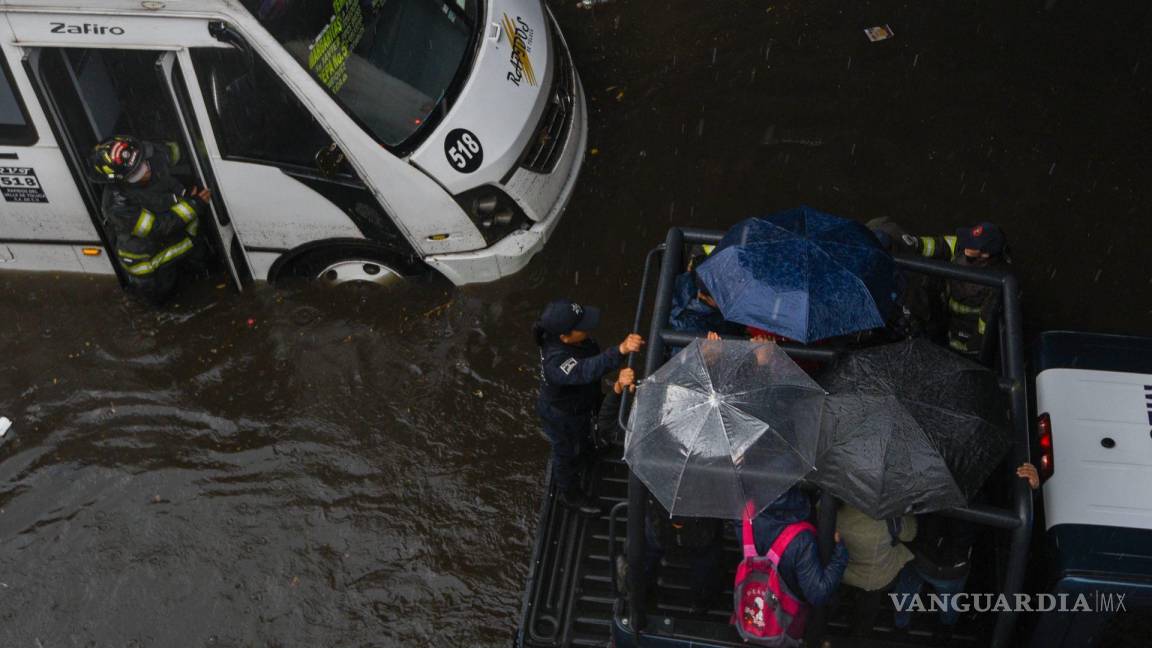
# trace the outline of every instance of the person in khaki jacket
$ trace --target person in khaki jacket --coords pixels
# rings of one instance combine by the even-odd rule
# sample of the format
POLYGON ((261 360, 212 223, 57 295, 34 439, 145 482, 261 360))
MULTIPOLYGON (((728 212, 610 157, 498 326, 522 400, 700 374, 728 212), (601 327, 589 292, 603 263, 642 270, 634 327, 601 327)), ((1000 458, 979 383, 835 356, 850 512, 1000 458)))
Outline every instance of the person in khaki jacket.
POLYGON ((914 554, 902 543, 911 540, 916 536, 916 518, 911 515, 885 520, 875 520, 847 504, 841 504, 837 514, 837 528, 848 551, 849 560, 842 582, 861 591, 857 597, 852 614, 852 633, 858 636, 867 634, 887 593, 896 587, 903 573, 907 572, 907 577, 913 577, 911 569, 906 569, 914 554))

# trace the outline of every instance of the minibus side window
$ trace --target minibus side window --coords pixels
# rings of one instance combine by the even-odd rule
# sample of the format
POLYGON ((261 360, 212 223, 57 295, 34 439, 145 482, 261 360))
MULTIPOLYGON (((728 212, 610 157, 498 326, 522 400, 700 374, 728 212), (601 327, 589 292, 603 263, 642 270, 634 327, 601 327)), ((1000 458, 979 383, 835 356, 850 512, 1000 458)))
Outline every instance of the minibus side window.
POLYGON ((273 71, 257 56, 252 56, 235 49, 193 48, 190 52, 223 157, 229 159, 314 169, 316 154, 330 145, 332 140, 307 109, 273 71))
POLYGON ((38 140, 37 132, 31 123, 26 109, 13 81, 9 67, 2 53, 0 53, 0 107, 0 145, 14 145, 25 146, 33 144, 38 140))

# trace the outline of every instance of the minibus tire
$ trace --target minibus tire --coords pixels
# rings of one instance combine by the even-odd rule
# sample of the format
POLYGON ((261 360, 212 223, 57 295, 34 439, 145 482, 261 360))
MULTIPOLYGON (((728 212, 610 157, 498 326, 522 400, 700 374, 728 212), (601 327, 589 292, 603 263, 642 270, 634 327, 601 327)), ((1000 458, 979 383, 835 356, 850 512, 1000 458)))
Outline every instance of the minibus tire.
POLYGON ((276 270, 273 282, 288 278, 306 279, 333 285, 348 283, 391 285, 404 280, 410 273, 401 259, 393 257, 385 251, 365 246, 324 248, 307 252, 289 260, 276 270))

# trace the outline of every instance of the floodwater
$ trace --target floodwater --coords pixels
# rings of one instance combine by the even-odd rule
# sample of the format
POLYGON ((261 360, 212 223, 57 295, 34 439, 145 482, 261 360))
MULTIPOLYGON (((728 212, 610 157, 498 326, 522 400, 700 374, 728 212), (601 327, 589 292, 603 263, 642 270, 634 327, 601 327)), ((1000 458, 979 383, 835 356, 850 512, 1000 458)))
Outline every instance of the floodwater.
POLYGON ((938 232, 987 218, 1004 224, 1023 283, 1028 329, 1066 328, 1146 334, 1152 324, 1152 263, 1148 254, 1152 143, 1150 19, 1145 9, 1057 6, 1049 13, 1012 2, 690 2, 612 2, 588 11, 553 2, 583 77, 593 120, 586 169, 564 223, 547 250, 520 275, 493 285, 454 290, 432 282, 393 291, 255 288, 242 296, 206 284, 159 313, 126 298, 105 280, 61 276, 0 274, 0 412, 15 422, 0 444, 0 646, 508 646, 516 623, 548 451, 531 416, 536 356, 527 331, 541 303, 559 294, 607 307, 601 338, 618 339, 631 319, 641 261, 670 224, 723 227, 743 217, 805 203, 863 220, 886 215, 915 231, 938 232), (896 33, 889 41, 869 43, 862 28, 883 23, 896 33))

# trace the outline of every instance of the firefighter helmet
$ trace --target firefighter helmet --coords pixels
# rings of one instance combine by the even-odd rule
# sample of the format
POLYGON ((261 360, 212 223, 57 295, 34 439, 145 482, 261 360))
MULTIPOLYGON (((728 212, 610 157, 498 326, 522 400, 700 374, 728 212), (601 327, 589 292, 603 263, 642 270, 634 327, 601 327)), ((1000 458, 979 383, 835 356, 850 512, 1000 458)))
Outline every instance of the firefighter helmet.
POLYGON ((148 143, 129 136, 114 136, 96 145, 90 156, 91 167, 98 180, 106 182, 113 181, 133 183, 139 181, 148 169, 147 161, 152 155, 152 146, 148 143))

